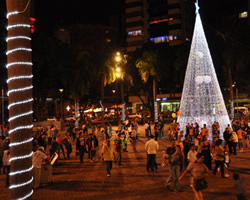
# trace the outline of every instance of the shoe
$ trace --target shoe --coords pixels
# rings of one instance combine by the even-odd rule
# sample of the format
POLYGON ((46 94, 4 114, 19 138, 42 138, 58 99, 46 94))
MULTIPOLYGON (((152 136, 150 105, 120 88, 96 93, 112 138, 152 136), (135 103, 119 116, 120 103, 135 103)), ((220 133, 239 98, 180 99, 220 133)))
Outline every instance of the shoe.
POLYGON ((166 188, 169 192, 170 190, 170 186, 168 185, 167 184, 166 188))
POLYGON ((92 163, 93 163, 93 160, 89 161, 92 163))
POLYGON ((112 175, 108 174, 107 173, 107 177, 110 177, 112 175))
POLYGON ((225 174, 225 175, 223 176, 227 178, 231 176, 229 174, 225 174))

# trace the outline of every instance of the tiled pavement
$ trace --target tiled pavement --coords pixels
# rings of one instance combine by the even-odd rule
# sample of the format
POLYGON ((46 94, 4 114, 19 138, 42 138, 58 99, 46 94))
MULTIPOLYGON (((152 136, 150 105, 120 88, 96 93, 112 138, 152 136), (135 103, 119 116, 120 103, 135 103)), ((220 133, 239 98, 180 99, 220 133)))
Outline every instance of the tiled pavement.
MULTIPOLYGON (((79 159, 74 156, 69 160, 59 160, 58 165, 53 167, 53 184, 45 184, 35 191, 33 197, 34 200, 53 200, 57 199, 64 200, 78 200, 82 199, 91 200, 105 199, 110 200, 142 200, 147 199, 151 200, 156 199, 177 200, 181 199, 186 200, 191 200, 195 198, 189 184, 189 176, 185 177, 182 182, 182 192, 170 192, 165 190, 165 182, 168 175, 168 171, 167 166, 163 168, 159 167, 159 172, 148 174, 145 169, 146 161, 146 155, 144 150, 144 146, 146 139, 141 136, 137 145, 137 152, 133 152, 132 148, 128 144, 128 152, 123 153, 123 165, 119 166, 113 163, 112 176, 107 178, 104 162, 97 162, 91 163, 86 159, 88 155, 85 155, 85 159, 83 164, 80 164, 79 159)), ((227 200, 232 200, 236 199, 233 184, 232 175, 227 179, 223 179, 219 177, 208 177, 209 188, 204 191, 204 199, 227 200)), ((230 172, 238 172, 246 177, 245 184, 246 190, 250 192, 250 184, 248 184, 250 180, 250 149, 244 152, 232 157, 232 162, 230 172)), ((0 174, 0 200, 10 199, 9 191, 4 186, 4 176, 0 174)), ((162 151, 166 149, 168 142, 165 138, 159 141, 160 148, 157 157, 158 164, 161 162, 162 151)), ((143 130, 141 135, 144 134, 143 130)))

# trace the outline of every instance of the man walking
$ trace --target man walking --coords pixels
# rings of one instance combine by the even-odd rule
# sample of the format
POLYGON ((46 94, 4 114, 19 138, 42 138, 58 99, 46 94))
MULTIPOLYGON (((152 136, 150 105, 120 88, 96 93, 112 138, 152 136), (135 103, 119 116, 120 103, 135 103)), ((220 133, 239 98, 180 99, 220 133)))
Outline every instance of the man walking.
POLYGON ((149 172, 149 168, 151 168, 151 171, 154 172, 154 170, 155 166, 157 171, 156 158, 156 153, 158 149, 158 142, 154 140, 154 136, 152 135, 150 135, 150 140, 146 142, 145 147, 145 149, 147 153, 147 167, 146 165, 147 172, 149 172))

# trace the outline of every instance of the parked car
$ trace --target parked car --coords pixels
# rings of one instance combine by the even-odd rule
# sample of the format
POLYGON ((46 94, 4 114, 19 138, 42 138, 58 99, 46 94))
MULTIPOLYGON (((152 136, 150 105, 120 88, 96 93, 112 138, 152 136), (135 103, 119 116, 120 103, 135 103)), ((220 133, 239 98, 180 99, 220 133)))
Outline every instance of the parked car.
POLYGON ((57 121, 57 118, 55 116, 51 116, 47 118, 47 121, 57 121))
POLYGON ((75 121, 76 120, 75 115, 70 115, 66 117, 65 120, 67 121, 71 121, 71 120, 75 121))
POLYGON ((142 115, 141 114, 131 113, 133 114, 129 114, 128 117, 128 118, 132 119, 137 118, 141 119, 142 117, 142 115))

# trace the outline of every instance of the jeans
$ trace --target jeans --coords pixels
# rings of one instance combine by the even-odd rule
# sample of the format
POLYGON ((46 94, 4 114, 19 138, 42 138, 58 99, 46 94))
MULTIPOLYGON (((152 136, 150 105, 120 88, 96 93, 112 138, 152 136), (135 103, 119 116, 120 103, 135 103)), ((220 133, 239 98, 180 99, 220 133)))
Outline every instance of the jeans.
POLYGON ((220 167, 221 175, 223 178, 224 176, 224 161, 216 160, 215 161, 215 167, 213 173, 216 174, 218 167, 220 167))
POLYGON ((10 169, 10 165, 6 166, 5 166, 7 171, 6 174, 6 187, 10 186, 9 185, 9 177, 10 169))
POLYGON ((58 158, 60 158, 60 150, 62 150, 62 154, 63 154, 65 160, 65 154, 64 149, 62 144, 59 144, 58 147, 58 158))
POLYGON ((107 174, 111 175, 109 174, 111 174, 112 165, 112 161, 105 161, 106 165, 107 174))
POLYGON ((149 167, 153 173, 155 167, 156 165, 156 169, 157 171, 156 158, 156 154, 147 154, 147 166, 146 167, 147 171, 149 171, 149 167))
POLYGON ((234 155, 238 155, 237 154, 236 148, 237 144, 236 142, 232 142, 232 146, 234 155))
POLYGON ((238 139, 238 146, 240 150, 243 148, 243 139, 238 139))
POLYGON ((179 188, 179 181, 178 181, 180 174, 180 166, 178 165, 170 165, 169 163, 169 171, 170 175, 169 176, 166 185, 167 183, 167 187, 168 185, 169 187, 172 182, 173 180, 174 182, 174 186, 175 188, 179 188))
POLYGON ((159 132, 159 138, 162 138, 164 136, 164 132, 163 129, 160 129, 159 132))
POLYGON ((85 151, 85 147, 83 146, 79 146, 79 150, 80 162, 83 163, 83 160, 85 151))
POLYGON ((95 156, 96 151, 94 150, 89 150, 88 153, 88 159, 93 160, 93 159, 95 156))
POLYGON ((118 164, 121 165, 122 157, 122 153, 120 148, 118 151, 117 149, 117 156, 116 161, 118 161, 118 164))

